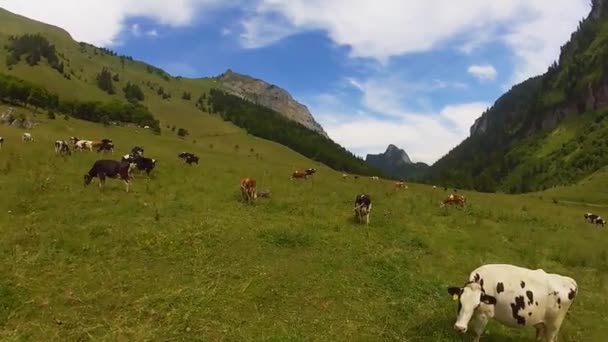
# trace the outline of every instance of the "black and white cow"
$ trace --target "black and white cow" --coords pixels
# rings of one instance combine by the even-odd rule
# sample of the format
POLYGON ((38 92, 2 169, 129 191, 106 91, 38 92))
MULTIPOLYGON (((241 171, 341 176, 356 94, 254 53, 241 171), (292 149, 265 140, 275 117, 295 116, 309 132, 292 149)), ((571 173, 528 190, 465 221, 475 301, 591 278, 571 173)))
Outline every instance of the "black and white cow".
POLYGON ((71 155, 71 151, 67 142, 63 140, 57 140, 54 145, 55 147, 55 153, 58 154, 67 155, 71 155))
POLYGON ((130 154, 134 156, 139 155, 139 156, 143 156, 144 154, 144 150, 143 148, 139 146, 134 146, 136 147, 133 147, 130 154))
POLYGON ((600 217, 599 217, 595 220, 595 224, 597 225, 601 225, 603 227, 605 226, 606 222, 605 220, 600 217))
POLYGON ((591 213, 585 213, 584 216, 585 220, 589 223, 594 223, 595 221, 599 216, 591 213))
POLYGON ((155 167, 157 160, 140 156, 140 155, 127 154, 122 157, 121 162, 127 162, 135 165, 135 169, 142 171, 145 171, 148 176, 155 167))
POLYGON ((86 186, 90 184, 94 177, 99 177, 99 187, 101 188, 105 183, 106 177, 123 180, 126 185, 126 191, 129 192, 131 183, 132 182, 131 171, 135 165, 128 162, 121 162, 113 160, 97 160, 87 174, 84 175, 84 185, 86 186))
POLYGON ((189 165, 192 165, 192 163, 196 163, 198 166, 199 158, 199 157, 191 153, 187 152, 183 152, 179 154, 178 153, 178 158, 182 159, 182 161, 183 161, 189 165))
POLYGON ((316 169, 314 168, 309 168, 304 171, 307 176, 310 176, 316 174, 316 169))
POLYGON ((97 152, 107 152, 107 151, 111 152, 112 155, 114 151, 114 145, 112 140, 110 139, 105 138, 100 141, 102 143, 98 144, 97 145, 97 152))
POLYGON ((555 342, 563 321, 577 294, 578 288, 576 281, 572 278, 556 274, 547 273, 541 269, 534 270, 506 264, 486 264, 472 271, 467 282, 463 287, 449 287, 448 292, 458 304, 458 314, 454 329, 459 332, 466 333, 470 325, 476 342, 480 339, 489 320, 493 318, 505 325, 514 328, 535 327, 537 341, 555 342))
POLYGON ((354 210, 356 217, 360 223, 364 220, 362 219, 365 218, 366 224, 369 225, 369 217, 372 207, 371 197, 366 194, 361 194, 356 196, 355 201, 355 205, 354 210))

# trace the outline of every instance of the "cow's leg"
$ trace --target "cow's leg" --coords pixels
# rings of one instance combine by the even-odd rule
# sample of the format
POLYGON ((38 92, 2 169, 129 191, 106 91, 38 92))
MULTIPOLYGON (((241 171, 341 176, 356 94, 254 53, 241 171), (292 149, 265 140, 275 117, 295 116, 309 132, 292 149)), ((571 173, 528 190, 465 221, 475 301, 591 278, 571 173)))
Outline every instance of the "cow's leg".
POLYGON ((123 178, 123 180, 126 185, 126 192, 128 193, 130 190, 130 186, 131 182, 128 180, 124 180, 123 178))
POLYGON ((369 225, 369 218, 370 214, 369 211, 366 215, 366 225, 369 225))
POLYGON ((485 315, 475 315, 472 320, 471 322, 472 332, 474 335, 473 340, 474 342, 478 342, 483 334, 485 330, 486 326, 488 322, 488 317, 485 315))
POLYGON ((546 342, 556 342, 558 337, 559 332, 564 319, 567 313, 568 308, 563 308, 562 306, 562 311, 551 321, 546 323, 545 332, 545 338, 546 342))
POLYGON ((540 323, 536 325, 535 324, 536 332, 536 340, 537 342, 541 342, 544 340, 545 336, 545 327, 544 323, 540 323))
POLYGON ((104 172, 98 174, 99 182, 99 188, 103 188, 102 187, 105 183, 106 176, 104 172))

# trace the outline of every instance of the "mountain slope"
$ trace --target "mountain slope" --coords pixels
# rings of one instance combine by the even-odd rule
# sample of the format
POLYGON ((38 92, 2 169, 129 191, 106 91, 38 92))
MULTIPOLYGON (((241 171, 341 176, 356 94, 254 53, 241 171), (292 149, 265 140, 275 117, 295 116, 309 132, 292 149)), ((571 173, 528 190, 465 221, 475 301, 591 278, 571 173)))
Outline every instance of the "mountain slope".
POLYGON ((283 115, 289 119, 299 123, 308 128, 328 138, 326 133, 321 126, 314 118, 306 106, 296 101, 288 92, 281 88, 261 80, 249 76, 236 73, 230 69, 215 78, 226 91, 231 94, 242 98, 271 109, 283 115))
MULTIPOLYGON (((172 76, 160 69, 127 56, 120 56, 110 50, 76 42, 64 31, 58 28, 31 20, 0 9, 0 62, 0 74, 6 74, 5 80, 25 80, 28 84, 27 91, 34 90, 42 95, 40 108, 92 121, 108 123, 128 119, 127 123, 151 127, 163 134, 173 135, 177 133, 194 140, 208 135, 225 136, 229 142, 231 135, 246 132, 245 120, 227 121, 225 113, 232 117, 242 114, 214 112, 211 107, 211 89, 224 89, 218 78, 206 78, 190 79, 172 76), (134 106, 138 108, 131 110, 140 114, 124 116, 119 114, 121 108, 130 108, 134 106), (147 120, 130 120, 141 117, 144 112, 147 120)), ((325 155, 333 156, 320 158, 331 167, 349 172, 365 174, 378 174, 376 170, 329 139, 319 126, 321 133, 310 131, 320 137, 312 144, 303 144, 295 140, 300 135, 289 136, 279 142, 310 158, 325 155)), ((27 93, 23 102, 5 91, 0 97, 15 104, 33 106, 33 102, 27 93)), ((254 116, 259 114, 260 109, 254 102, 244 101, 247 115, 254 116)), ((292 127, 292 122, 277 121, 270 129, 280 132, 292 127)), ((302 110, 286 91, 280 90, 281 97, 297 110, 302 110)), ((264 134, 264 138, 277 141, 272 134, 264 134)), ((309 129, 300 124, 295 130, 309 129)))
POLYGON ((384 153, 376 154, 368 154, 366 157, 366 162, 371 165, 381 170, 386 174, 393 177, 411 180, 419 180, 424 176, 429 166, 424 163, 413 163, 404 150, 399 148, 394 145, 390 144, 384 153))
POLYGON ((558 62, 551 65, 545 74, 530 79, 514 87, 502 97, 473 124, 469 137, 432 166, 429 177, 433 182, 488 191, 527 192, 575 182, 592 173, 608 163, 608 149, 605 138, 608 134, 608 74, 608 0, 594 0, 591 12, 571 37, 570 41, 562 47, 558 62))

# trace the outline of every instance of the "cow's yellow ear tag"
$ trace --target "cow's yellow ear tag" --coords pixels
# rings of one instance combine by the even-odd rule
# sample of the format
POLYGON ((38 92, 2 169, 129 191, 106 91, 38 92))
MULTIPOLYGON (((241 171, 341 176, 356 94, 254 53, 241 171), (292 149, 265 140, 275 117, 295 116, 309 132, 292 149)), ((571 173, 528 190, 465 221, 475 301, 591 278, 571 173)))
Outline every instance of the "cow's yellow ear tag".
POLYGON ((453 298, 453 301, 458 301, 459 300, 459 296, 456 294, 454 294, 452 298, 453 298))

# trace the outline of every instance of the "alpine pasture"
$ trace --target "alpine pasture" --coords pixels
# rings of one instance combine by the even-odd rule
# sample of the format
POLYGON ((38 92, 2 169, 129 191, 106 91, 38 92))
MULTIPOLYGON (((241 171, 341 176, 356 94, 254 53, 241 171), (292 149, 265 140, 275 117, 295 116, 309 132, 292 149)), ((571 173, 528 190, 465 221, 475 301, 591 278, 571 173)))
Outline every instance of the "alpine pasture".
MULTIPOLYGON (((563 189, 519 196, 458 191, 467 197, 467 208, 440 208, 439 203, 451 192, 425 185, 408 184, 408 189, 395 189, 394 182, 346 177, 277 144, 258 139, 219 120, 206 117, 206 128, 182 140, 174 135, 155 135, 144 129, 113 127, 60 117, 52 121, 40 112, 35 119, 39 124, 30 131, 36 141, 23 144, 20 129, 0 125, 5 142, 0 154, 0 258, 0 339, 7 341, 184 341, 188 340, 337 341, 467 341, 452 329, 457 307, 447 292, 447 286, 463 284, 471 270, 485 263, 509 263, 574 277, 579 285, 579 294, 561 330, 560 341, 602 341, 608 331, 608 242, 607 231, 584 222, 583 214, 589 211, 606 216, 605 209, 553 201, 563 189), (119 158, 137 144, 145 148, 145 156, 159 160, 150 177, 136 173, 131 193, 125 193, 122 181, 108 179, 103 190, 95 183, 84 188, 83 177, 96 159, 119 158), (67 140, 71 135, 84 139, 112 138, 116 147, 114 156, 74 151, 70 157, 55 156, 52 145, 56 139, 67 140), (239 181, 246 176, 257 179, 258 191, 271 190, 272 198, 260 198, 252 206, 240 202, 239 181), (369 227, 354 222, 353 201, 357 193, 370 193, 373 203, 369 227), (315 166, 317 174, 307 180, 289 180, 293 170, 315 166), (187 166, 176 157, 183 150, 199 155, 200 165, 187 166)), ((485 341, 533 340, 534 330, 514 330, 491 321, 485 341)), ((20 107, 16 112, 33 115, 20 107)))

